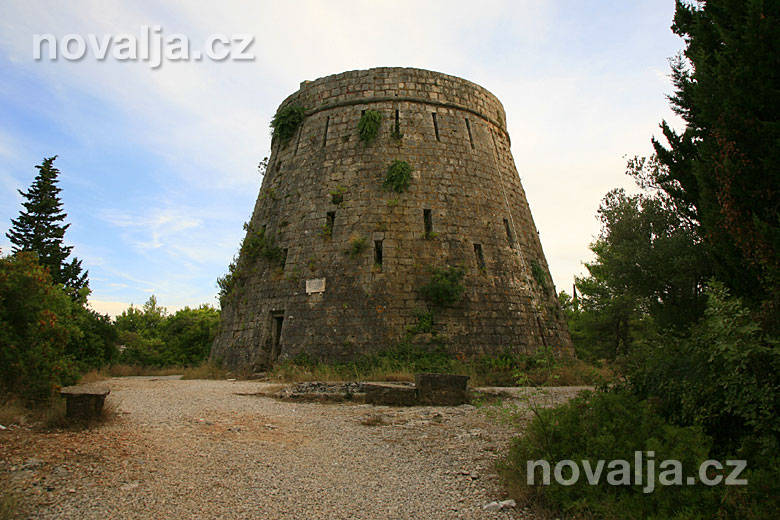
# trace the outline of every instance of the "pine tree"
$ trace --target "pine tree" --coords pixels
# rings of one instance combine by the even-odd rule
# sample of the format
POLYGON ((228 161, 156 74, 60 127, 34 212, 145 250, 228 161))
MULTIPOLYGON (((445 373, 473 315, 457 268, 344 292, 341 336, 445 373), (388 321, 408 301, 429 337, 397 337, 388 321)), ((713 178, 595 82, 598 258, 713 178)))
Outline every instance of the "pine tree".
POLYGON ((65 286, 74 298, 78 297, 81 289, 88 286, 88 271, 82 272, 81 260, 74 258, 67 262, 73 247, 63 244, 64 235, 70 224, 63 223, 68 214, 63 212, 60 196, 61 188, 57 187, 59 171, 53 164, 57 156, 43 159, 42 165, 35 166, 39 172, 30 188, 25 192, 18 190, 25 200, 22 204, 24 208, 17 219, 11 219, 12 227, 6 234, 13 245, 12 252, 29 251, 37 253, 40 264, 48 269, 54 282, 65 286))
POLYGON ((653 142, 660 163, 665 167, 656 178, 656 184, 672 198, 685 216, 700 225, 718 278, 729 285, 735 294, 754 304, 762 304, 767 311, 780 305, 776 288, 780 280, 780 145, 780 51, 780 2, 765 0, 715 0, 684 2, 678 0, 672 30, 686 41, 684 54, 672 62, 672 76, 676 90, 670 98, 672 108, 687 124, 680 134, 663 122, 662 130, 667 143, 653 142))

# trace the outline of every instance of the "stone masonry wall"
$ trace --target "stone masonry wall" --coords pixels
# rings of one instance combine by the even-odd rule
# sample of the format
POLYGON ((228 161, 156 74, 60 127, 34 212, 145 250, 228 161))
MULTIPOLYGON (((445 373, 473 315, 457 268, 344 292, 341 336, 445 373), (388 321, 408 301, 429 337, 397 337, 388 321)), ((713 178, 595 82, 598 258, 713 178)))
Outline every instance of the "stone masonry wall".
POLYGON ((417 319, 415 314, 427 306, 416 290, 429 279, 428 266, 458 265, 466 269, 464 301, 450 308, 435 311, 436 326, 452 351, 466 355, 504 352, 531 353, 544 344, 563 354, 571 352, 571 340, 561 313, 536 229, 511 154, 503 107, 496 97, 477 85, 456 77, 418 69, 380 68, 341 73, 301 84, 301 88, 281 104, 299 103, 308 109, 303 124, 286 144, 275 141, 250 224, 254 230, 264 229, 287 253, 283 269, 261 258, 252 263, 239 259, 243 275, 223 305, 223 322, 211 355, 233 369, 257 370, 302 353, 325 360, 346 360, 363 352, 391 347, 417 319), (405 160, 415 169, 408 191, 399 194, 381 188, 388 167, 396 159, 405 160), (356 129, 363 110, 378 110, 384 115, 377 140, 367 146, 361 142, 356 129), (369 246, 355 259, 345 253, 353 239, 365 239, 369 246), (433 234, 426 237, 423 212, 431 212, 433 234), (374 241, 382 242, 382 266, 375 265, 374 241), (322 232, 331 211, 335 214, 331 237, 322 232), (403 138, 391 137, 397 112, 403 138), (485 268, 479 267, 474 244, 481 245, 485 268), (311 289, 324 280, 324 292, 307 293, 307 280, 311 289), (341 204, 333 203, 334 192, 344 192, 341 204))

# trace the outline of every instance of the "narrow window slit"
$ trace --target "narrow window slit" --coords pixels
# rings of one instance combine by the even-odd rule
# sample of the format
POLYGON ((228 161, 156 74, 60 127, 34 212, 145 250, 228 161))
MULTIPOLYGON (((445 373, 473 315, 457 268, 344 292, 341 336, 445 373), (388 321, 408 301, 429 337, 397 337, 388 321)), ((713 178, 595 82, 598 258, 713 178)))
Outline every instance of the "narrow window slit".
POLYGON ((475 148, 469 119, 466 116, 465 121, 465 122, 471 147, 473 149, 475 148))
POLYGON ((514 245, 514 241, 510 225, 508 219, 504 218, 503 220, 509 245, 512 246, 514 245))
POLYGON ((374 240, 374 264, 381 267, 383 263, 383 240, 374 240))
POLYGON ((284 248, 282 252, 281 266, 283 270, 286 264, 288 253, 288 248, 284 248))
POLYGON ((335 211, 328 211, 326 217, 326 225, 328 229, 332 232, 335 222, 335 218, 336 214, 335 211))
POLYGON ((432 113, 432 117, 435 133, 435 134, 437 141, 440 141, 439 129, 438 126, 437 115, 434 111, 434 113, 432 113))
POLYGON ((482 247, 480 243, 474 243, 474 250, 478 266, 480 270, 484 271, 486 267, 482 247))
POLYGON ((323 138, 323 142, 322 146, 324 147, 326 146, 328 131, 330 116, 327 116, 325 128, 323 138))
POLYGON ((430 236, 432 232, 432 214, 431 209, 423 209, 424 216, 424 227, 426 238, 430 236))
POLYGON ((295 150, 294 151, 294 155, 297 155, 300 143, 301 136, 303 131, 303 123, 301 123, 296 140, 295 150))

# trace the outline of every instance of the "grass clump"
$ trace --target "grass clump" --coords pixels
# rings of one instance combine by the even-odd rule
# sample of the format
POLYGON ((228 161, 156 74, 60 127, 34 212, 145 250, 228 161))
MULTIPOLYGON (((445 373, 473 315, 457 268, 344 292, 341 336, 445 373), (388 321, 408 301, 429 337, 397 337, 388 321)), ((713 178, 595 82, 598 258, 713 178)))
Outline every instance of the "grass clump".
POLYGON ((279 109, 272 119, 270 125, 273 130, 272 134, 274 139, 280 139, 283 144, 286 144, 295 133, 303 121, 305 116, 306 109, 301 105, 297 104, 291 104, 279 109))
POLYGON ((375 140, 378 134, 382 119, 382 115, 381 112, 374 110, 366 110, 362 115, 358 123, 358 131, 360 139, 366 146, 375 140))
POLYGON ((388 168, 385 180, 384 179, 383 187, 388 190, 393 191, 397 193, 401 193, 407 190, 411 179, 412 168, 407 161, 395 160, 388 168))

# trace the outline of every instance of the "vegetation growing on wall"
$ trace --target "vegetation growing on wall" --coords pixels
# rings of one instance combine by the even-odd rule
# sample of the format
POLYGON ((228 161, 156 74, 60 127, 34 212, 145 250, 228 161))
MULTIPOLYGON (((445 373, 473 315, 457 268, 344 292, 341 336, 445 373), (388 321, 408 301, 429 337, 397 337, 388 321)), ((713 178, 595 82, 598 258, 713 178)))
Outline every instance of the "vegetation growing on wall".
POLYGON ((465 288, 461 283, 465 274, 462 268, 455 266, 448 266, 443 268, 435 267, 429 267, 430 278, 428 282, 419 288, 420 295, 427 301, 435 306, 442 307, 451 306, 459 302, 462 298, 465 288))
POLYGON ((368 240, 364 237, 352 237, 350 240, 349 245, 345 253, 353 259, 357 258, 362 252, 366 250, 368 246, 368 240))
POLYGON ((375 140, 378 134, 382 119, 382 115, 381 112, 374 110, 366 110, 362 115, 358 123, 358 131, 360 139, 366 146, 375 140))
POLYGON ((406 191, 409 185, 411 179, 412 167, 405 161, 399 160, 395 160, 388 168, 385 180, 382 186, 386 189, 399 193, 406 191))
POLYGON ((293 136, 305 118, 305 113, 306 109, 301 105, 297 104, 291 104, 279 109, 272 119, 270 125, 273 130, 273 138, 281 140, 282 144, 286 144, 293 136))
POLYGON ((530 263, 532 275, 537 283, 544 291, 548 291, 548 285, 546 276, 544 270, 536 259, 531 259, 530 263))

